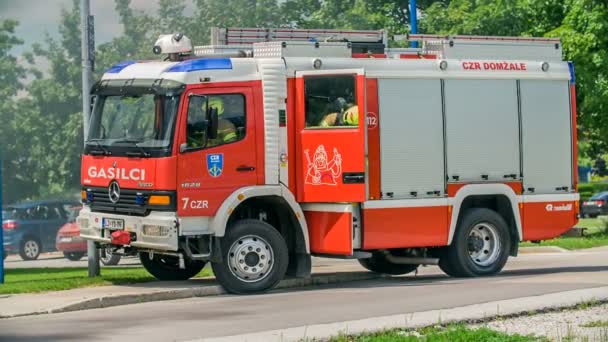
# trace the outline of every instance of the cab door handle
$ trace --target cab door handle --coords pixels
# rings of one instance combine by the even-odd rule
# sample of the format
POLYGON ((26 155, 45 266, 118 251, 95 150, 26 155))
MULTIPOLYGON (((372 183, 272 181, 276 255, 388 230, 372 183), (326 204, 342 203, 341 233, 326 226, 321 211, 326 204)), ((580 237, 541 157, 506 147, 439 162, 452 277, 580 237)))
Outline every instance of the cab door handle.
POLYGON ((236 171, 241 172, 250 172, 255 170, 255 167, 251 166, 242 165, 238 167, 237 166, 236 171))

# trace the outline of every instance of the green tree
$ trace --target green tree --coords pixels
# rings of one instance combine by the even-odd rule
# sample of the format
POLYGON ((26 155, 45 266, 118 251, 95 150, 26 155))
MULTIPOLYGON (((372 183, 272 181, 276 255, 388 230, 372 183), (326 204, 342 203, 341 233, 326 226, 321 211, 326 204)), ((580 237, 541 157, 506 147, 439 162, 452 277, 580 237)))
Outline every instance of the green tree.
POLYGON ((5 20, 0 22, 0 155, 3 159, 3 163, 2 172, 4 181, 3 192, 3 197, 8 203, 16 198, 19 191, 23 191, 27 193, 32 191, 32 187, 28 185, 27 179, 20 172, 19 163, 20 155, 18 152, 19 147, 16 143, 15 138, 15 127, 19 111, 14 99, 23 88, 23 80, 26 75, 26 69, 20 65, 16 57, 9 53, 14 46, 24 43, 15 36, 14 32, 18 22, 11 20, 5 20))
POLYGON ((577 101, 579 116, 579 124, 582 129, 580 135, 582 139, 590 140, 592 147, 592 152, 597 156, 606 152, 608 145, 608 10, 605 1, 581 0, 572 0, 569 4, 567 13, 561 26, 548 33, 549 36, 561 37, 566 57, 574 62, 576 71, 577 93, 577 101))

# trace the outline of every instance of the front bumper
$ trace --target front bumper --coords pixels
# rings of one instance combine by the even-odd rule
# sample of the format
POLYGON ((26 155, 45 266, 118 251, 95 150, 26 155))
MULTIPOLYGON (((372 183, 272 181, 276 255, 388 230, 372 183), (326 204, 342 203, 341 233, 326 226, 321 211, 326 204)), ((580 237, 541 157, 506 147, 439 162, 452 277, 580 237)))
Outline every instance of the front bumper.
POLYGON ((88 206, 84 206, 79 215, 77 221, 80 227, 80 236, 86 239, 105 244, 111 244, 111 230, 102 228, 102 222, 104 218, 124 220, 124 230, 130 232, 134 237, 128 246, 145 249, 173 251, 178 251, 178 236, 177 217, 175 212, 158 212, 152 211, 149 215, 144 217, 94 212, 88 206), (158 226, 162 227, 163 235, 145 235, 144 226, 158 226))

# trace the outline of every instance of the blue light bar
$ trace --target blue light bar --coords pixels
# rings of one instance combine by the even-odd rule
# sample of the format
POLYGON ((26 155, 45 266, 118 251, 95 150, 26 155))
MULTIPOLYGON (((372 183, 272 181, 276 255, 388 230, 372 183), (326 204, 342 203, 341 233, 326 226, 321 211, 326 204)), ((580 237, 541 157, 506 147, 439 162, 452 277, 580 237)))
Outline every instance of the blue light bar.
POLYGON ((569 69, 571 78, 570 81, 571 84, 575 84, 576 80, 575 72, 573 62, 569 61, 568 64, 569 69))
POLYGON ((204 70, 215 70, 232 69, 232 64, 230 58, 204 58, 202 59, 193 59, 184 61, 170 67, 166 72, 188 72, 204 70))
POLYGON ((94 195, 92 191, 90 190, 88 190, 86 191, 87 195, 87 200, 88 202, 92 202, 94 199, 94 195))
POLYGON ((107 70, 106 73, 118 73, 128 66, 136 63, 136 62, 131 60, 127 60, 114 65, 107 70))

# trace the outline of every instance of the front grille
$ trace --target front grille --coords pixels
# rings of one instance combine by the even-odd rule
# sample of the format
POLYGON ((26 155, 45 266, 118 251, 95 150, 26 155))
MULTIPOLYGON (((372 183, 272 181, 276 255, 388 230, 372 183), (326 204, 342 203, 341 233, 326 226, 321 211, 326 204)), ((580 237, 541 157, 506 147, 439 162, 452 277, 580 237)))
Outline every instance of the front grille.
POLYGON ((92 195, 86 202, 90 207, 93 212, 101 212, 139 216, 147 216, 152 208, 157 211, 175 211, 175 192, 167 191, 148 191, 125 189, 120 189, 120 197, 116 204, 111 202, 107 188, 86 188, 87 193, 92 195), (167 206, 151 206, 147 205, 148 198, 152 195, 169 195, 171 198, 171 204, 167 206), (137 196, 141 199, 140 204, 136 201, 137 196))

